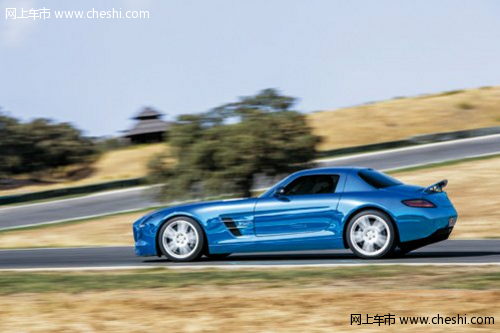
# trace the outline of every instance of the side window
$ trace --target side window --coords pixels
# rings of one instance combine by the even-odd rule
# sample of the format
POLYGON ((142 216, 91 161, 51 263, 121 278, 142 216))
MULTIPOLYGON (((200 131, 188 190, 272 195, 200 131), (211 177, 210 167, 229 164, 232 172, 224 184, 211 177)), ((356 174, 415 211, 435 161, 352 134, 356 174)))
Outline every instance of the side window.
POLYGON ((284 188, 284 195, 288 196, 295 195, 325 194, 330 193, 334 193, 339 179, 339 175, 313 175, 309 176, 303 176, 298 178, 294 180, 290 183, 284 188))

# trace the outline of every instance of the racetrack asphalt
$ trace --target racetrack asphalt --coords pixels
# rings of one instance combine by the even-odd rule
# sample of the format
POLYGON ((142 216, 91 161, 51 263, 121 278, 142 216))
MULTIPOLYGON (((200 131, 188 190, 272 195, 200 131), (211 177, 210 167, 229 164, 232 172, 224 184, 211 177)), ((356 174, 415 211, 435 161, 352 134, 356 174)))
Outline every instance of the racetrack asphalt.
MULTIPOLYGON (((128 189, 106 192, 75 198, 0 208, 0 230, 4 229, 41 224, 83 218, 151 207, 161 205, 154 198, 152 194, 155 188, 132 188, 128 189)), ((323 160, 316 162, 320 166, 363 166, 383 170, 408 167, 417 165, 441 162, 469 157, 500 153, 500 135, 493 135, 476 138, 465 139, 384 151, 323 160)))
POLYGON ((500 240, 448 240, 443 242, 424 247, 405 256, 379 260, 362 260, 347 250, 293 252, 234 254, 222 260, 210 260, 204 257, 198 261, 191 263, 173 263, 164 258, 150 257, 136 257, 132 247, 63 248, 0 250, 0 270, 21 269, 120 268, 175 267, 245 267, 334 266, 368 264, 427 264, 446 265, 455 264, 459 265, 472 264, 479 264, 483 265, 500 263, 500 240))
POLYGON ((488 136, 449 141, 397 149, 387 150, 371 153, 322 160, 321 166, 352 166, 369 167, 381 170, 387 170, 404 168, 466 158, 476 156, 493 155, 491 154, 500 153, 500 135, 492 135, 488 136))

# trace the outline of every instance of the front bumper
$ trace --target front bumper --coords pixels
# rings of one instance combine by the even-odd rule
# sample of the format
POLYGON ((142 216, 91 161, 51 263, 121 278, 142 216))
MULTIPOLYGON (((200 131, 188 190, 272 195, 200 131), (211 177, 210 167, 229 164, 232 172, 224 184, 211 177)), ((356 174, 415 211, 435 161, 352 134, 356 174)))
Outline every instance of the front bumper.
POLYGON ((437 230, 429 236, 424 238, 400 243, 399 247, 402 251, 407 252, 417 249, 424 246, 442 241, 448 239, 454 227, 446 227, 437 230))
POLYGON ((133 226, 133 232, 135 244, 135 254, 138 256, 156 256, 158 255, 156 247, 156 241, 155 232, 151 226, 146 225, 142 225, 139 223, 135 223, 133 226))

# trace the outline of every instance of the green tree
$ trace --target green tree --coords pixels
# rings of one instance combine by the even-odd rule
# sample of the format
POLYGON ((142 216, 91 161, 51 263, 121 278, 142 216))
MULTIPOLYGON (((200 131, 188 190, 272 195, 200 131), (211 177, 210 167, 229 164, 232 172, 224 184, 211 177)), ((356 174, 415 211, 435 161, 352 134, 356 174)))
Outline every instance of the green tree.
POLYGON ((0 171, 4 176, 22 173, 30 173, 54 169, 55 168, 72 164, 85 162, 92 158, 96 153, 96 147, 90 139, 83 136, 81 132, 70 124, 66 123, 56 123, 47 119, 36 119, 28 123, 21 123, 16 119, 0 113, 0 171))
POLYGON ((223 105, 201 115, 193 115, 181 116, 170 129, 170 154, 158 157, 150 163, 151 179, 165 183, 163 194, 168 199, 182 199, 229 193, 249 197, 256 175, 267 175, 272 176, 290 172, 313 159, 316 153, 315 148, 320 139, 313 135, 303 115, 291 109, 296 102, 294 98, 282 95, 273 89, 266 89, 254 96, 244 97, 237 102, 223 105), (174 165, 162 162, 167 158, 176 161, 174 165))
POLYGON ((27 160, 31 160, 29 167, 34 171, 52 169, 59 167, 87 161, 89 157, 95 154, 95 147, 91 140, 82 136, 81 132, 68 123, 55 123, 47 119, 35 119, 23 127, 24 134, 32 140, 32 144, 23 151, 23 157, 27 160))
POLYGON ((14 170, 19 170, 22 166, 22 159, 19 153, 24 146, 22 136, 20 132, 21 125, 17 119, 8 116, 4 114, 0 113, 0 177, 10 174, 14 170))

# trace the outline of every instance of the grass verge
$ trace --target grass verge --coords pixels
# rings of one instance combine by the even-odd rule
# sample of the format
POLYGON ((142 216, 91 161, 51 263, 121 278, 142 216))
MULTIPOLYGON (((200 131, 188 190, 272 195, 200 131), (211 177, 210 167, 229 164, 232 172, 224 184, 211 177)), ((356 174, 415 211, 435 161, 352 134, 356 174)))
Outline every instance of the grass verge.
POLYGON ((386 289, 466 289, 477 290, 500 289, 500 266, 469 267, 466 271, 462 267, 444 266, 438 270, 433 266, 364 266, 331 268, 263 269, 190 269, 184 270, 156 268, 143 270, 119 271, 41 272, 0 272, 0 294, 61 292, 72 293, 95 291, 146 289, 200 287, 207 288, 215 286, 254 288, 321 287, 356 289, 362 289, 369 284, 371 288, 386 289))
POLYGON ((174 332, 270 332, 287 333, 353 331, 381 331, 470 332, 470 328, 480 328, 482 332, 497 332, 500 313, 498 306, 500 270, 498 266, 460 268, 456 267, 368 267, 238 270, 196 270, 184 271, 164 269, 121 272, 12 273, 0 272, 0 332, 7 332, 174 332), (481 325, 446 325, 400 324, 399 316, 437 316, 490 317, 497 322, 481 325), (368 316, 392 314, 398 319, 391 325, 350 325, 352 313, 368 316), (455 285, 448 282, 461 281, 455 285))

